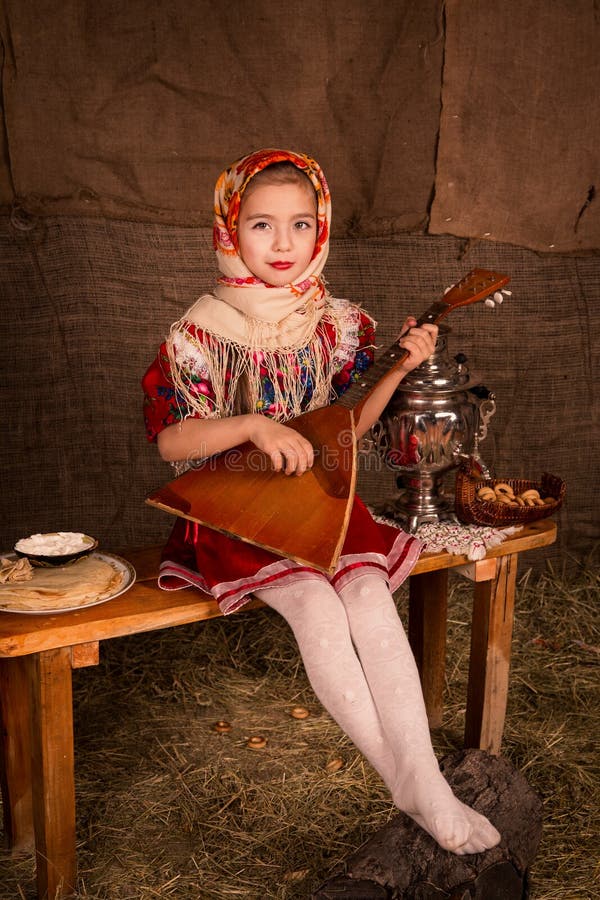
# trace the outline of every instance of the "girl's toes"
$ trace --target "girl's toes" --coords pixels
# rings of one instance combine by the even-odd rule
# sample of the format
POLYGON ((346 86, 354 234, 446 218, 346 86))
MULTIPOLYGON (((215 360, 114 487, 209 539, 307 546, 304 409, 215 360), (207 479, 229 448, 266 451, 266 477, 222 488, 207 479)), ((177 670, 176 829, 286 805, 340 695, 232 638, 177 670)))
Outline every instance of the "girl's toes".
POLYGON ((483 850, 490 849, 500 843, 501 837, 500 833, 486 817, 467 806, 465 806, 472 828, 472 837, 476 840, 478 844, 482 844, 482 850, 473 851, 471 852, 481 852, 483 850))
POLYGON ((434 836, 443 848, 457 853, 469 839, 472 831, 471 825, 467 819, 460 818, 456 816, 450 815, 436 817, 433 823, 434 829, 434 836))
POLYGON ((460 855, 471 855, 485 852, 489 848, 483 840, 475 837, 470 837, 465 844, 460 847, 459 851, 460 855))

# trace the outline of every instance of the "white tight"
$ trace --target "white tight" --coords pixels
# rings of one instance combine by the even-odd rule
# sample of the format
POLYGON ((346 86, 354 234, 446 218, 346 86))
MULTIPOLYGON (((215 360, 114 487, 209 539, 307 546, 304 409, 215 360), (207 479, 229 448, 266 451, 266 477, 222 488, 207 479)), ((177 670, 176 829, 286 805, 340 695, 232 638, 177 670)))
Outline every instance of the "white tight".
POLYGON ((290 587, 262 589, 256 595, 285 618, 295 635, 311 685, 322 704, 378 772, 389 789, 396 806, 417 821, 444 848, 458 854, 477 853, 496 845, 501 837, 487 819, 462 803, 455 797, 440 771, 431 743, 427 718, 417 668, 393 599, 384 580, 376 575, 367 574, 358 577, 337 593, 325 578, 299 582, 290 587))

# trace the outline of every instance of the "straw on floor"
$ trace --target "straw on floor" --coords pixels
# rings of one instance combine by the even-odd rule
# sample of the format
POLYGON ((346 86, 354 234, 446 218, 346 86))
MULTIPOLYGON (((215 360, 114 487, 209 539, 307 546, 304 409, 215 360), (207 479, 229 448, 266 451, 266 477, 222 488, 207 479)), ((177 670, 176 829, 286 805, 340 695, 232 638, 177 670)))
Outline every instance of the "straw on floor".
MULTIPOLYGON (((355 849, 395 814, 381 781, 317 703, 306 680, 291 633, 275 614, 261 610, 181 628, 116 640, 103 647, 100 667, 74 671, 79 875, 79 896, 88 900, 224 900, 230 898, 293 900, 307 897, 355 849), (248 738, 259 735, 268 741, 262 751, 248 749, 248 738), (311 716, 295 720, 289 712, 293 706, 307 706, 311 716), (231 722, 231 731, 220 734, 211 728, 218 719, 231 722)), ((531 900, 588 900, 599 895, 598 697, 600 569, 592 559, 586 566, 570 563, 562 570, 521 576, 517 604, 509 703, 503 752, 542 795, 545 814, 543 841, 531 872, 531 900)), ((439 757, 461 745, 469 642, 470 589, 453 577, 450 606, 447 701, 443 729, 433 737, 439 757)), ((35 897, 32 859, 11 860, 5 850, 0 857, 0 900, 28 900, 35 897)), ((404 617, 407 592, 401 591, 397 601, 404 617)))

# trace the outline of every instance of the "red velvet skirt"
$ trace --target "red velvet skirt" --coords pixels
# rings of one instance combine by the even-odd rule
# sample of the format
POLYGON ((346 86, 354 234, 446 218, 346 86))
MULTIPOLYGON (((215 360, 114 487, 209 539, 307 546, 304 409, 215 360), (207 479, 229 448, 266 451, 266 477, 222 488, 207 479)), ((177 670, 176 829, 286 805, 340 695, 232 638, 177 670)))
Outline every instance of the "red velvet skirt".
POLYGON ((214 596, 224 614, 236 611, 251 599, 251 595, 262 588, 290 585, 300 580, 326 578, 337 590, 358 576, 368 573, 377 573, 387 581, 391 591, 397 589, 411 571, 423 548, 423 542, 388 524, 376 522, 362 501, 357 496, 353 504, 347 533, 338 564, 333 574, 327 575, 312 567, 277 555, 261 548, 181 518, 177 520, 163 553, 158 583, 165 590, 175 590, 195 586, 214 596))

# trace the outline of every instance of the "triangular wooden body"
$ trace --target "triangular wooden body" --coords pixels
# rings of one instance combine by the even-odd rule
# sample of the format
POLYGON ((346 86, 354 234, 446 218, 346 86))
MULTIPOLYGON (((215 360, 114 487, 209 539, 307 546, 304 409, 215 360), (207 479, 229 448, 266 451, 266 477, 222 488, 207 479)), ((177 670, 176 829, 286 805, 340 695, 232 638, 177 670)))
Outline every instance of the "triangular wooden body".
POLYGON ((205 461, 201 467, 192 469, 152 493, 147 500, 149 504, 272 551, 278 554, 315 567, 327 573, 334 571, 344 541, 354 496, 356 473, 356 443, 354 435, 352 410, 339 406, 332 406, 309 412, 288 423, 319 448, 313 467, 300 477, 274 472, 268 457, 251 444, 246 444, 205 461))

